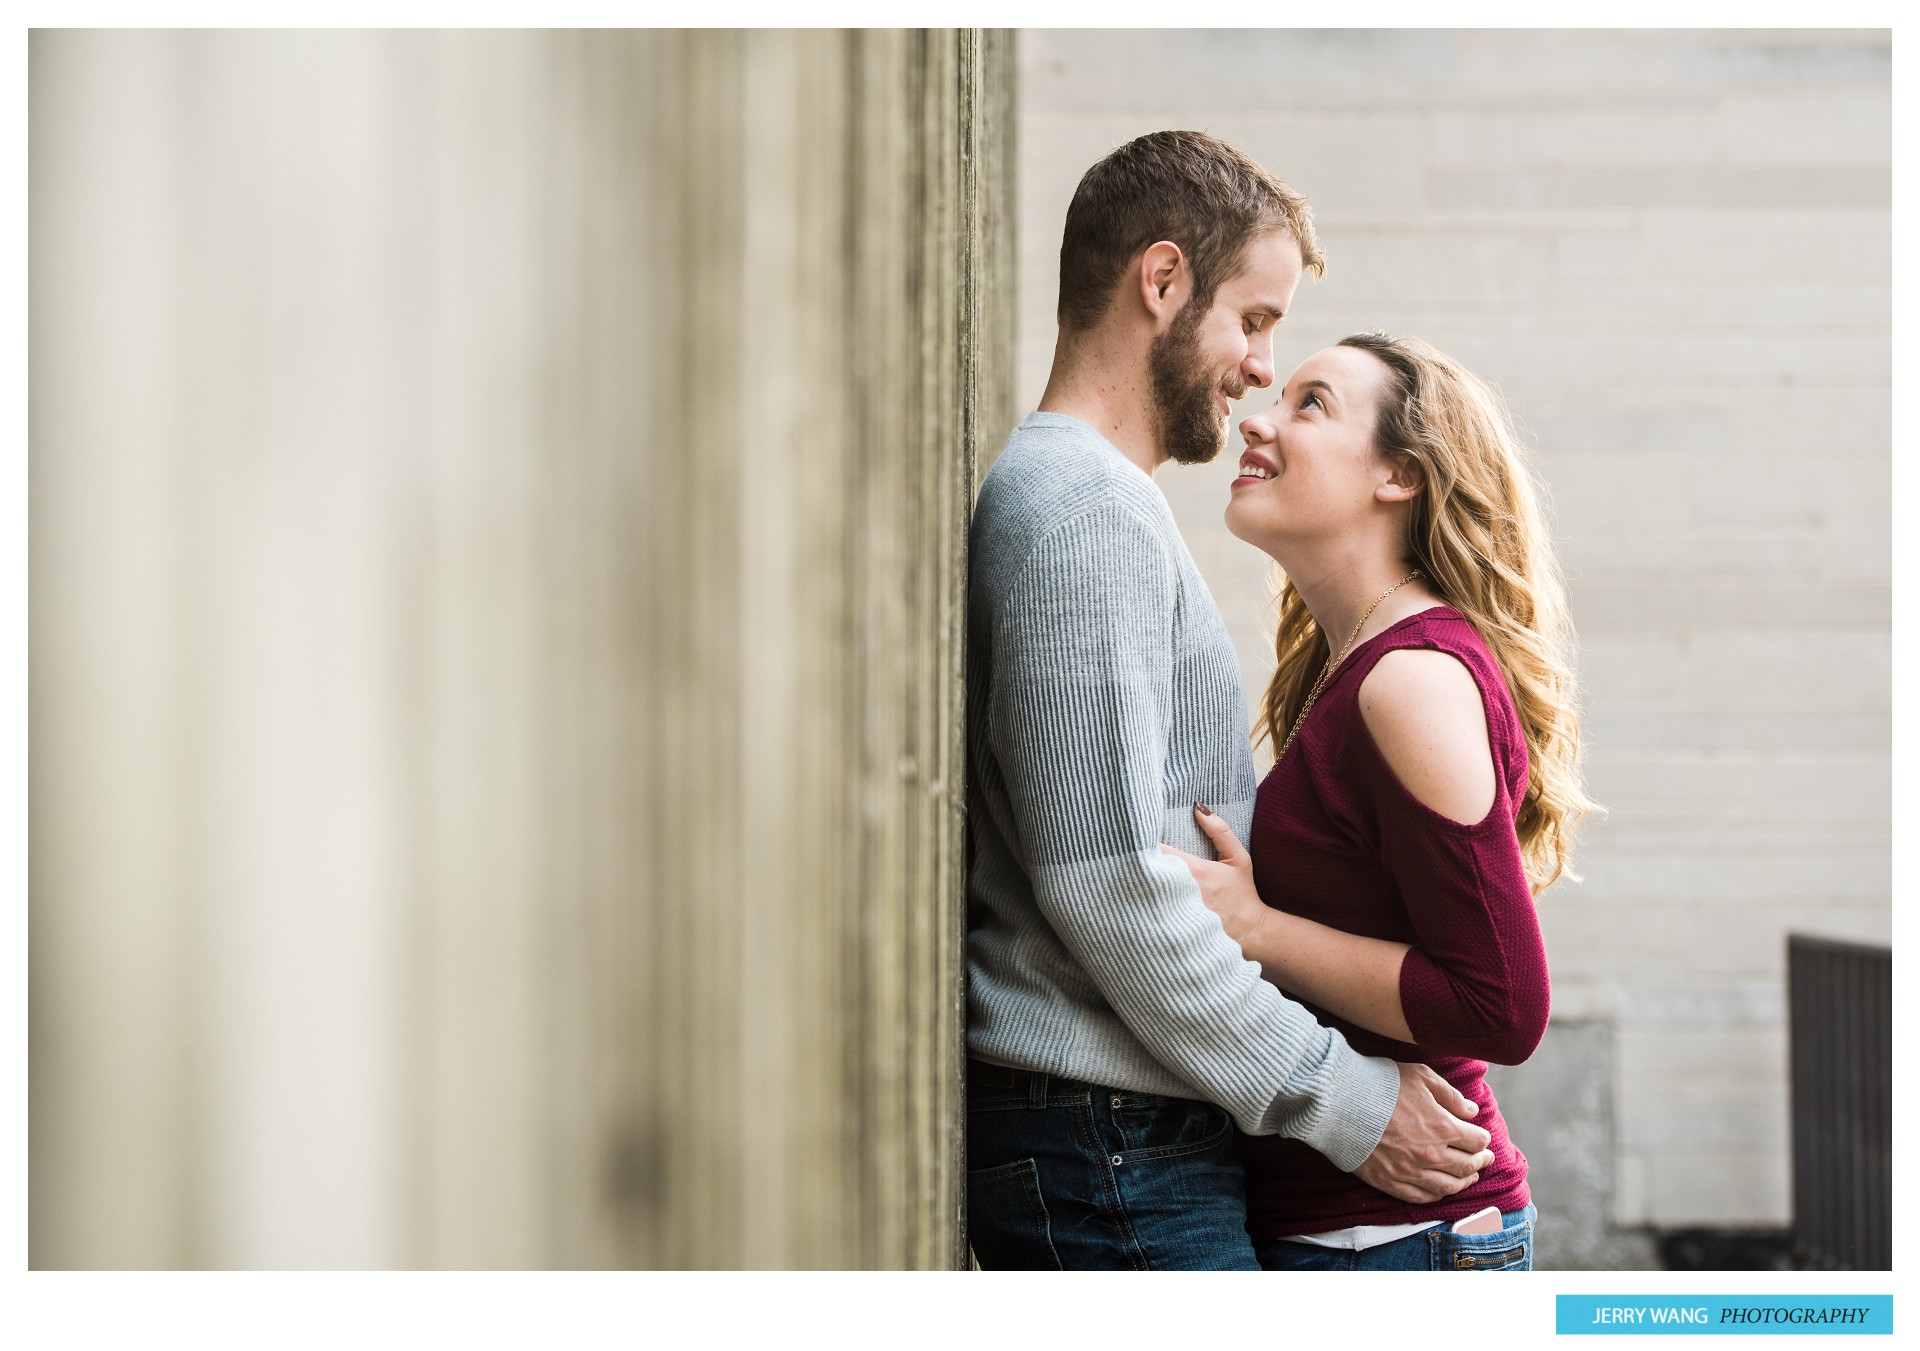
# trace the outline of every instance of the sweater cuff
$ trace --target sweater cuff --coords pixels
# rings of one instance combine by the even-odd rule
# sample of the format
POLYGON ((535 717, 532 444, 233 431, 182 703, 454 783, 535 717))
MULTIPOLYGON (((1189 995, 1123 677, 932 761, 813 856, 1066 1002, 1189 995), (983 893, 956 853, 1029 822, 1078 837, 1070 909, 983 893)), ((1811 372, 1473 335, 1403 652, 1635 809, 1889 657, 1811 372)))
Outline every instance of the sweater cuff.
MULTIPOLYGON (((1288 1124, 1291 1128, 1277 1131, 1313 1147, 1344 1173, 1361 1166, 1378 1145, 1398 1102, 1400 1076, 1393 1060, 1358 1055, 1336 1038, 1340 1050, 1327 1067, 1330 1077, 1323 1091, 1317 1094, 1314 1109, 1288 1124)), ((1267 1113, 1270 1125, 1287 1110, 1278 1098, 1267 1113)))

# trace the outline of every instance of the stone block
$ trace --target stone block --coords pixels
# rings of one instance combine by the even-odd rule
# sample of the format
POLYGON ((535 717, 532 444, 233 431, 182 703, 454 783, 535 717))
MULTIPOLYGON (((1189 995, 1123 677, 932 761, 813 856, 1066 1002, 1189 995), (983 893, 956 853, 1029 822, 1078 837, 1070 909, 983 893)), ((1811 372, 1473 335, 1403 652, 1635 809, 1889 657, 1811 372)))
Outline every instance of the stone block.
POLYGON ((1875 710, 1888 708, 1891 694, 1891 637, 1886 631, 1828 630, 1816 634, 1786 630, 1704 630, 1692 635, 1689 666, 1691 698, 1702 704, 1723 709, 1823 709, 1875 710))
POLYGON ((1860 830, 1885 834, 1892 795, 1891 757, 1884 753, 1862 756, 1770 757, 1762 772, 1766 819, 1785 825, 1843 824, 1860 830))
POLYGON ((1768 1108, 1784 1102, 1788 1078, 1787 1045, 1784 1025, 1759 1027, 1744 1023, 1682 1026, 1626 1022, 1615 1029, 1619 1086, 1626 1100, 1669 1108, 1697 1108, 1723 1104, 1768 1108))
POLYGON ((1570 532, 1601 527, 1609 532, 1645 529, 1652 526, 1682 527, 1690 518, 1688 497, 1669 457, 1623 449, 1607 454, 1558 453, 1541 456, 1535 464, 1550 494, 1556 526, 1570 532))
POLYGON ((1571 592, 1576 623, 1628 627, 1678 625, 1687 627, 1716 628, 1770 624, 1787 628, 1798 624, 1821 630, 1880 627, 1890 620, 1891 591, 1887 585, 1732 582, 1662 585, 1593 581, 1578 582, 1571 592))
POLYGON ((1848 456, 1887 464, 1892 435, 1890 390, 1882 384, 1863 387, 1855 383, 1809 381, 1789 387, 1758 386, 1741 390, 1725 404, 1729 439, 1727 448, 1740 454, 1775 453, 1799 454, 1817 446, 1833 457, 1848 456))
POLYGON ((1613 530, 1597 524, 1561 528, 1560 557, 1563 568, 1583 582, 1657 583, 1722 582, 1739 577, 1783 583, 1798 580, 1867 580, 1885 575, 1885 567, 1849 568, 1849 562, 1861 546, 1850 540, 1843 545, 1823 522, 1761 529, 1752 526, 1660 525, 1613 530))
MULTIPOLYGON (((1891 401, 1885 382, 1864 385, 1845 379, 1797 381, 1790 385, 1747 380, 1675 386, 1633 386, 1603 389, 1602 381, 1572 378, 1525 391, 1524 403, 1508 388, 1543 454, 1638 452, 1692 458, 1804 455, 1817 447, 1824 460, 1857 459, 1885 466, 1891 435, 1891 401)), ((1661 346, 1684 342, 1685 334, 1663 338, 1661 346)))
POLYGON ((1461 35, 1457 76, 1463 85, 1506 100, 1603 99, 1613 102, 1679 88, 1711 88, 1722 85, 1789 89, 1853 84, 1884 85, 1890 82, 1890 43, 1886 31, 1834 32, 1800 29, 1785 33, 1539 29, 1521 30, 1475 29, 1461 35))
POLYGON ((1884 506, 1869 505, 1862 513, 1835 512, 1824 522, 1818 546, 1809 550, 1803 564, 1810 573, 1824 580, 1852 582, 1890 575, 1892 568, 1892 519, 1884 506))
MULTIPOLYGON (((1602 799, 1600 804, 1610 812, 1589 823, 1580 838, 1580 870, 1587 871, 1627 857, 1660 858, 1686 854, 1705 863, 1740 858, 1760 862, 1792 858, 1809 852, 1825 856, 1844 855, 1857 850, 1886 850, 1890 832, 1884 816, 1830 819, 1799 816, 1783 820, 1756 813, 1749 817, 1724 817, 1716 821, 1701 820, 1691 813, 1632 812, 1620 809, 1617 803, 1602 799)), ((1623 902, 1622 896, 1603 894, 1614 903, 1623 902)))
POLYGON ((1628 283, 1642 284, 1647 271, 1646 248, 1639 218, 1636 214, 1628 221, 1589 225, 1557 231, 1554 238, 1556 279, 1566 288, 1588 285, 1610 287, 1628 283))
POLYGON ((1789 1147, 1788 1122, 1784 1102, 1760 1108, 1723 1102, 1690 1107, 1666 1106, 1659 1086, 1643 1086, 1635 1099, 1641 1104, 1621 1114, 1619 1138, 1624 1148, 1659 1154, 1703 1149, 1720 1150, 1777 1150, 1784 1154, 1789 1147))
POLYGON ((1639 388, 1620 391, 1619 397, 1598 402, 1584 382, 1537 395, 1526 402, 1525 422, 1543 456, 1579 455, 1596 456, 1624 453, 1657 454, 1664 462, 1678 455, 1705 455, 1717 453, 1727 442, 1727 415, 1711 396, 1697 390, 1651 390, 1639 388))
POLYGON ((1775 282, 1846 281, 1885 283, 1891 278, 1891 228, 1886 210, 1864 209, 1749 212, 1723 211, 1647 211, 1641 218, 1642 263, 1648 277, 1687 279, 1769 278, 1775 282))
POLYGON ((1664 752, 1632 756, 1592 756, 1587 768, 1588 793, 1608 808, 1610 824, 1628 822, 1639 815, 1684 821, 1692 828, 1751 821, 1759 818, 1766 804, 1762 756, 1754 752, 1712 755, 1680 752, 1664 752))
POLYGON ((1890 374, 1890 347, 1883 337, 1812 334, 1761 336, 1692 333, 1672 342, 1649 342, 1645 335, 1559 335, 1554 342, 1542 342, 1537 335, 1483 334, 1452 352, 1478 374, 1500 381, 1545 379, 1608 387, 1620 382, 1673 386, 1691 390, 1704 386, 1790 383, 1801 380, 1856 385, 1884 385, 1890 374))
POLYGON ((1528 1184, 1541 1215, 1534 1257, 1537 1270, 1656 1268, 1656 1255, 1646 1235, 1619 1232, 1608 1220, 1614 1209, 1612 1042, 1608 1026, 1554 1020, 1533 1057, 1522 1066, 1490 1066, 1488 1077, 1511 1135, 1528 1159, 1528 1184))
POLYGON ((1785 1016, 1784 982, 1777 974, 1763 979, 1723 979, 1715 983, 1703 983, 1685 962, 1663 967, 1650 963, 1646 969, 1619 970, 1612 973, 1615 993, 1614 1016, 1621 1021, 1639 1020, 1668 1025, 1718 1025, 1745 1023, 1761 1026, 1777 1025, 1785 1016))
POLYGON ((1891 720, 1886 711, 1806 711, 1785 715, 1775 712, 1725 712, 1712 709, 1663 710, 1617 706, 1596 690, 1583 727, 1589 749, 1614 751, 1652 748, 1727 749, 1763 746, 1777 750, 1828 751, 1838 749, 1881 752, 1889 743, 1891 720))
POLYGON ((1887 29, 1843 30, 1780 29, 1695 35, 1693 40, 1684 39, 1670 47, 1672 78, 1684 84, 1714 84, 1787 88, 1832 85, 1886 85, 1891 83, 1891 33, 1887 29))
POLYGON ((1887 208, 1891 202, 1891 180, 1883 162, 1863 167, 1804 166, 1793 170, 1702 164, 1643 167, 1595 166, 1473 169, 1457 168, 1435 169, 1428 178, 1428 201, 1439 206, 1529 208, 1587 207, 1616 210, 1643 207, 1779 208, 1817 203, 1826 206, 1887 208))
POLYGON ((1344 214, 1362 210, 1413 211, 1426 199, 1425 144, 1427 127, 1423 116, 1361 109, 1346 113, 1303 111, 1278 116, 1265 112, 1224 111, 1206 119, 1206 129, 1237 147, 1311 198, 1317 226, 1327 241, 1344 214))
POLYGON ((1834 516, 1885 503, 1889 499, 1890 466, 1885 460, 1823 455, 1811 447, 1803 454, 1787 457, 1747 457, 1732 472, 1727 464, 1695 460, 1683 472, 1693 518, 1705 523, 1727 522, 1775 527, 1816 526, 1834 516))
MULTIPOLYGON (((1565 287, 1553 298, 1551 318, 1555 326, 1576 323, 1636 334, 1659 346, 1688 340, 1695 331, 1732 330, 1756 335, 1776 331, 1793 334, 1809 328, 1839 333, 1855 330, 1884 339, 1891 323, 1891 295, 1884 286, 1825 282, 1780 286, 1734 280, 1717 284, 1636 286, 1628 279, 1616 279, 1616 284, 1565 287)), ((1538 328, 1543 316, 1526 316, 1538 328)))
POLYGON ((1427 100, 1450 83, 1461 35, 1446 30, 1233 28, 1176 30, 1148 35, 1128 30, 1022 30, 1021 95, 1023 107, 1148 108, 1169 112, 1205 107, 1232 108, 1427 100))
POLYGON ((1680 637, 1643 633, 1600 633, 1581 635, 1577 667, 1584 685, 1591 690, 1605 690, 1612 699, 1677 699, 1685 691, 1686 643, 1680 637))
POLYGON ((1616 1151, 1614 1158, 1615 1187, 1612 1222, 1616 1227, 1645 1229, 1650 1206, 1649 1200, 1653 1173, 1652 1160, 1645 1153, 1616 1151))
POLYGON ((1722 97, 1727 159, 1737 164, 1763 165, 1778 169, 1781 180, 1791 185, 1807 174, 1805 202, 1825 200, 1813 187, 1839 166, 1857 166, 1890 179, 1892 118, 1890 83, 1847 88, 1811 88, 1771 90, 1763 94, 1732 93, 1722 97))
POLYGON ((1505 169, 1526 166, 1693 164, 1716 161, 1725 151, 1725 131, 1713 97, 1672 90, 1660 98, 1623 103, 1583 103, 1565 106, 1538 101, 1504 107, 1435 110, 1432 126, 1432 152, 1434 164, 1505 169))
POLYGON ((1626 857, 1594 855, 1589 861, 1582 890, 1588 901, 1630 899, 1648 908, 1647 931, 1671 933, 1690 921, 1684 917, 1697 912, 1713 914, 1717 902, 1737 900, 1744 904, 1789 901, 1815 907, 1829 901, 1883 901, 1892 885, 1888 857, 1861 857, 1847 850, 1822 854, 1808 850, 1793 858, 1744 858, 1634 855, 1626 857))
POLYGON ((1328 235, 1328 273, 1314 294, 1315 303, 1330 310, 1356 309, 1381 315, 1366 326, 1392 327, 1389 316, 1381 313, 1382 306, 1460 302, 1480 306, 1532 304, 1550 287, 1556 258, 1553 239, 1520 229, 1423 231, 1403 226, 1378 228, 1349 228, 1339 240, 1328 235))
MULTIPOLYGON (((1670 908, 1665 914, 1647 919, 1646 944, 1651 951, 1684 961, 1690 983, 1705 988, 1717 988, 1748 980, 1780 980, 1782 973, 1784 935, 1794 919, 1818 903, 1818 893, 1784 896, 1754 890, 1702 899, 1696 896, 1687 905, 1670 908)), ((1701 861, 1723 866, 1734 861, 1725 858, 1701 861)))
POLYGON ((1657 1228, 1726 1227, 1785 1227, 1791 1220, 1791 1164, 1785 1145, 1770 1147, 1667 1149, 1644 1154, 1652 1168, 1646 1193, 1644 1222, 1657 1228))

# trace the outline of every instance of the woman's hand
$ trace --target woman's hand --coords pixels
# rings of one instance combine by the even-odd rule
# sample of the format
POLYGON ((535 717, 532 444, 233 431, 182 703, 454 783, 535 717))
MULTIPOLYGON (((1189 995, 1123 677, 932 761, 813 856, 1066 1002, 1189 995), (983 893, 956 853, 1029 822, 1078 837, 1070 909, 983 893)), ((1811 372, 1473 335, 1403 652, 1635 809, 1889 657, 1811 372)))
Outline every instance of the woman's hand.
POLYGON ((1250 944, 1269 922, 1275 913, 1261 901, 1254 881, 1250 857, 1223 818, 1196 801, 1195 820, 1214 845, 1220 857, 1217 863, 1162 844, 1162 851, 1179 857, 1190 868, 1205 904, 1219 916, 1228 935, 1251 957, 1250 944))

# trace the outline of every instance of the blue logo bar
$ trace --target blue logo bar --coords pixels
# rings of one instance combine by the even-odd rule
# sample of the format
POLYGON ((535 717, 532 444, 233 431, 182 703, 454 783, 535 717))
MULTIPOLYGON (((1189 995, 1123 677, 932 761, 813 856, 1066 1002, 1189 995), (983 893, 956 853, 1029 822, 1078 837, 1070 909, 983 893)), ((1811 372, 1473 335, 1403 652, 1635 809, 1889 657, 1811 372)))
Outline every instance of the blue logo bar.
POLYGON ((1559 1294, 1557 1300, 1556 1333, 1564 1335, 1868 1334, 1892 1334, 1892 1295, 1805 1296, 1587 1295, 1559 1294))

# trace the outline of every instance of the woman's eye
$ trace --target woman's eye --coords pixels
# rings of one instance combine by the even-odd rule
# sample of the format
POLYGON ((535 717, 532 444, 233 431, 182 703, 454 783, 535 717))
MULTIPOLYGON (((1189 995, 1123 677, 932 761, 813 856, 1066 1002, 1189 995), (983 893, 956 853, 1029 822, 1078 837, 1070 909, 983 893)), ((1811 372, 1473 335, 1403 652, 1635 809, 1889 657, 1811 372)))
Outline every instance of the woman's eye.
POLYGON ((1321 406, 1320 401, 1316 392, 1309 392, 1303 396, 1299 405, 1302 412, 1310 406, 1317 408, 1321 406))

